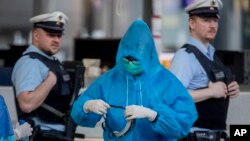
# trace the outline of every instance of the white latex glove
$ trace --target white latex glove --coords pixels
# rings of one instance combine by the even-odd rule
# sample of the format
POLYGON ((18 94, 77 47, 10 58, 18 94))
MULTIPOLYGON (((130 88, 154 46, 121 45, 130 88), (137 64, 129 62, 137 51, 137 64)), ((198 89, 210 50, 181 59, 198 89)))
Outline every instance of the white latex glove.
POLYGON ((31 126, 28 122, 23 123, 25 124, 19 125, 19 123, 16 124, 16 128, 14 130, 15 136, 17 141, 18 140, 19 140, 25 137, 28 137, 32 135, 33 128, 31 126))
POLYGON ((104 100, 97 99, 99 100, 88 100, 83 106, 83 108, 86 113, 91 112, 97 113, 98 114, 103 115, 107 113, 107 109, 110 108, 110 105, 103 101, 104 100))
POLYGON ((153 110, 142 106, 136 105, 129 105, 131 106, 126 106, 125 112, 125 116, 127 120, 129 120, 139 118, 146 118, 150 121, 154 121, 155 117, 156 119, 157 113, 157 112, 153 110))

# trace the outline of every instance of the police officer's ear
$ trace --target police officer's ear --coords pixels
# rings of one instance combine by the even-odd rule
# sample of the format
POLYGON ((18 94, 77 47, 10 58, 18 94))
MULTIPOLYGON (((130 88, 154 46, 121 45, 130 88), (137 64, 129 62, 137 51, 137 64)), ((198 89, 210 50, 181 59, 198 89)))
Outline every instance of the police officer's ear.
POLYGON ((37 28, 34 28, 32 31, 32 36, 33 40, 38 40, 39 34, 39 32, 37 28))
POLYGON ((189 18, 189 29, 191 30, 195 28, 195 18, 196 17, 192 16, 190 17, 189 18))

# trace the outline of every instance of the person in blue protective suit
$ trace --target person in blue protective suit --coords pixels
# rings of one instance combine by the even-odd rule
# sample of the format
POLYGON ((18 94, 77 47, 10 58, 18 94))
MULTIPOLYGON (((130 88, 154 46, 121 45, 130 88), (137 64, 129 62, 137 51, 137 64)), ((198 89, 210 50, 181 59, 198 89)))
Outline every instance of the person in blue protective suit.
POLYGON ((25 137, 27 137, 31 135, 32 134, 32 130, 31 125, 26 122, 25 123, 21 125, 17 124, 16 128, 13 129, 13 128, 10 116, 9 115, 8 109, 5 103, 3 96, 0 95, 0 126, 1 124, 0 133, 0 141, 13 141, 21 139, 25 137))
POLYGON ((103 136, 105 141, 119 140, 122 141, 168 141, 176 140, 186 135, 189 131, 197 117, 197 115, 194 103, 187 91, 176 77, 170 72, 162 66, 159 62, 151 32, 146 23, 141 20, 135 20, 132 24, 120 42, 116 58, 116 66, 101 76, 94 82, 90 85, 86 91, 82 93, 74 103, 71 115, 76 123, 85 127, 94 127, 99 120, 103 117, 105 121, 103 125, 104 131, 103 136))
POLYGON ((15 141, 15 136, 13 130, 12 124, 10 119, 7 107, 2 96, 0 94, 0 126, 1 124, 0 133, 0 141, 4 141, 7 140, 11 141, 15 141))

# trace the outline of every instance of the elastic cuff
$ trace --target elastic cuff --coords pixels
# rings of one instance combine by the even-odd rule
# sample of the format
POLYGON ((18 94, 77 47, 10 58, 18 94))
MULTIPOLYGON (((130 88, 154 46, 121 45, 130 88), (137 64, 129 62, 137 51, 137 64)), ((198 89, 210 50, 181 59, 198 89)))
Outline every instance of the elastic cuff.
POLYGON ((159 115, 158 112, 154 120, 152 121, 151 122, 151 123, 155 123, 158 119, 159 115))

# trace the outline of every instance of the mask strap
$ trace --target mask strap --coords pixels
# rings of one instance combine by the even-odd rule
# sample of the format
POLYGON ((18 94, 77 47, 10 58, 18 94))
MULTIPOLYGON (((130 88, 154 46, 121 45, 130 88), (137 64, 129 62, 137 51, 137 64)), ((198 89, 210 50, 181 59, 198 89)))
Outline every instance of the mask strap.
POLYGON ((141 85, 141 81, 139 80, 140 89, 139 90, 140 98, 140 102, 141 106, 143 106, 142 97, 142 92, 141 85))
POLYGON ((127 95, 126 102, 126 106, 128 106, 128 77, 126 77, 127 84, 126 87, 126 97, 127 95))

